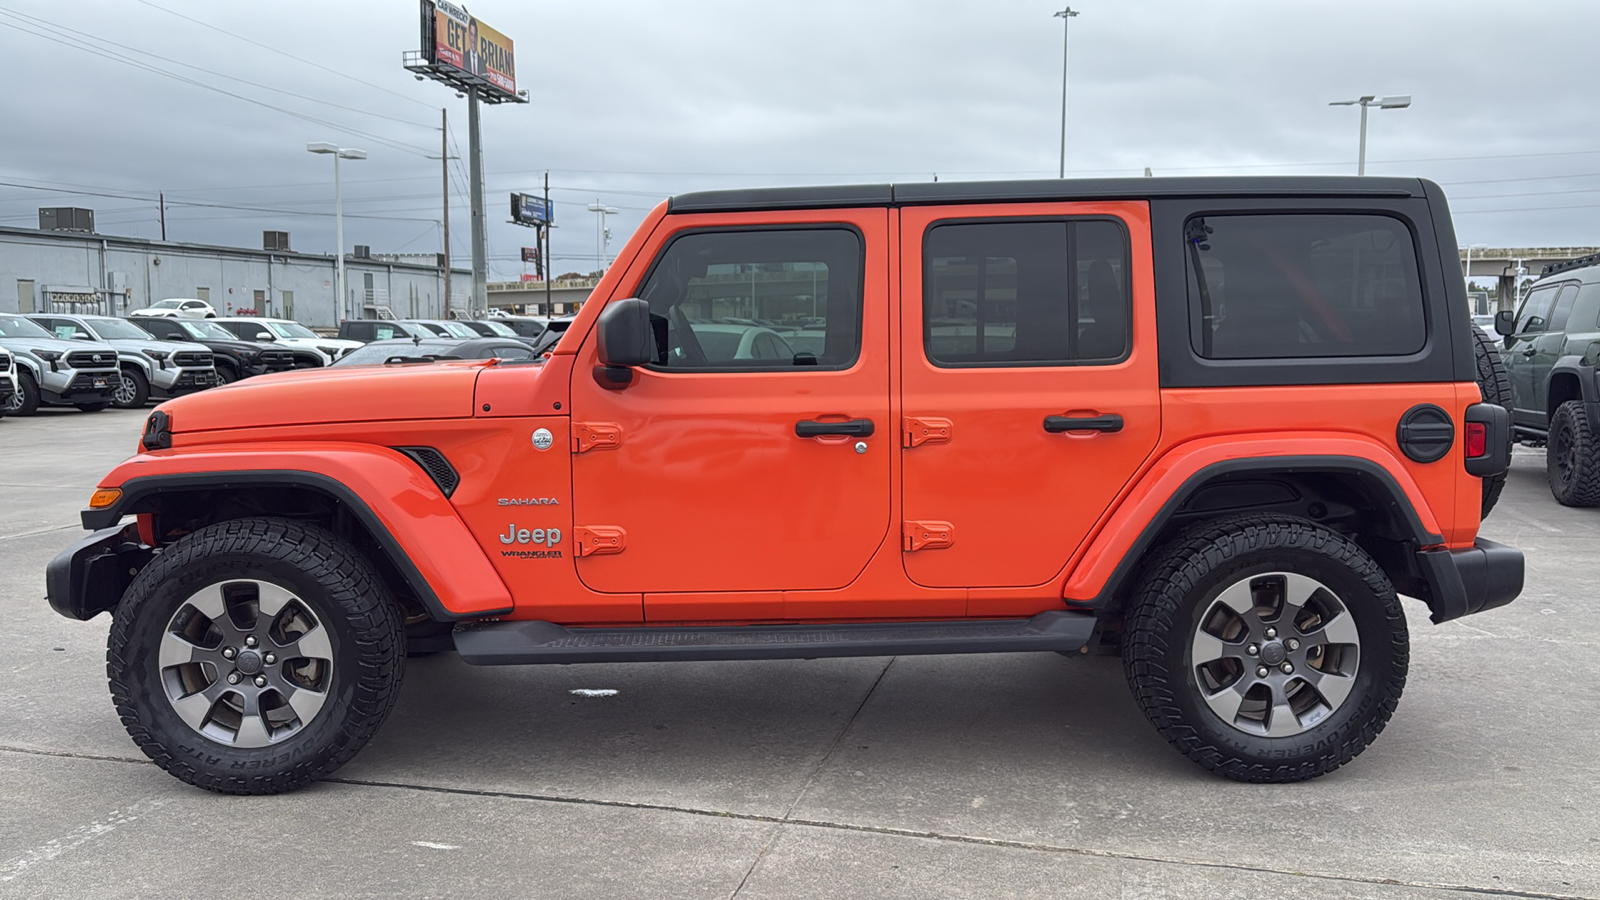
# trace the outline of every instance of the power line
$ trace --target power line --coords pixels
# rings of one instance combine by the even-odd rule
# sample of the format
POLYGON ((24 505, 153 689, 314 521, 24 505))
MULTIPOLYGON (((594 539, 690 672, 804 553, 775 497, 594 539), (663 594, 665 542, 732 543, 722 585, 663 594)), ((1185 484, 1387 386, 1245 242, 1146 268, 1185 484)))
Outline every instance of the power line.
POLYGON ((430 109, 434 108, 432 104, 417 99, 310 60, 289 53, 280 49, 221 28, 146 0, 138 0, 145 5, 209 29, 226 35, 296 61, 347 79, 430 109))
POLYGON ((34 18, 0 7, 0 12, 25 20, 20 23, 0 20, 0 25, 23 33, 134 67, 152 73, 220 94, 341 132, 369 139, 401 151, 425 157, 426 152, 389 138, 298 112, 241 94, 96 46, 85 41, 50 29, 53 23, 38 25, 26 20, 34 18))

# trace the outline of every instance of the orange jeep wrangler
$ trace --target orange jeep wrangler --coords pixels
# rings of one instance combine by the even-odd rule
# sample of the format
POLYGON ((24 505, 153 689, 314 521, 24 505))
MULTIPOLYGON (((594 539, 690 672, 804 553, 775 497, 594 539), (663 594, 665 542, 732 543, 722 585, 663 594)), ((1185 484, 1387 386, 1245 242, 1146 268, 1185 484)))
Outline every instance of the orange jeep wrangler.
POLYGON ((1194 762, 1235 780, 1284 783, 1328 773, 1358 755, 1386 725, 1407 679, 1408 627, 1397 592, 1425 601, 1435 623, 1504 605, 1522 590, 1523 554, 1476 536, 1509 465, 1509 412, 1483 399, 1478 380, 1504 378, 1498 358, 1470 321, 1447 202, 1437 185, 1419 179, 1300 177, 946 183, 721 191, 676 196, 650 213, 553 351, 537 361, 452 361, 285 373, 169 401, 150 414, 137 454, 104 477, 82 517, 92 534, 49 565, 49 603, 69 618, 112 612, 106 665, 114 704, 138 747, 177 778, 219 792, 272 794, 332 773, 369 739, 394 704, 407 651, 449 649, 474 665, 801 658, 1031 651, 1120 653, 1136 701, 1161 734, 1194 762))

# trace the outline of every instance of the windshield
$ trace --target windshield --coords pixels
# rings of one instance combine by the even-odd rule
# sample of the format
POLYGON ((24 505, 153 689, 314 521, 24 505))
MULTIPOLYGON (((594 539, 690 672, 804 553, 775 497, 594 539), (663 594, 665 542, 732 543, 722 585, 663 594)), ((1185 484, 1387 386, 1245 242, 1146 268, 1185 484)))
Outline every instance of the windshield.
POLYGON ((470 339, 482 336, 479 333, 466 325, 455 321, 448 321, 441 323, 448 335, 470 339))
POLYGON ((153 336, 134 323, 122 319, 108 318, 94 318, 85 320, 95 334, 103 340, 154 340, 153 336))
POLYGON ((239 340, 238 336, 213 323, 196 320, 181 320, 177 323, 194 338, 204 340, 218 340, 235 341, 239 340))
POLYGON ((518 337, 517 332, 510 327, 503 323, 490 321, 480 323, 487 326, 492 334, 504 337, 518 337))
POLYGON ((8 315, 0 315, 0 336, 11 337, 24 337, 54 339, 52 335, 42 327, 35 323, 20 316, 8 315))
POLYGON ((414 342, 409 340, 368 344, 354 350, 337 360, 333 365, 338 366, 361 366, 380 365, 392 357, 419 358, 429 356, 444 356, 451 355, 460 342, 453 340, 425 340, 414 342))
POLYGON ((280 337, 289 338, 317 338, 317 335, 308 328, 298 323, 290 322, 268 322, 263 324, 280 337))
POLYGON ((181 299, 165 299, 152 304, 150 308, 163 309, 178 309, 184 301, 181 299))

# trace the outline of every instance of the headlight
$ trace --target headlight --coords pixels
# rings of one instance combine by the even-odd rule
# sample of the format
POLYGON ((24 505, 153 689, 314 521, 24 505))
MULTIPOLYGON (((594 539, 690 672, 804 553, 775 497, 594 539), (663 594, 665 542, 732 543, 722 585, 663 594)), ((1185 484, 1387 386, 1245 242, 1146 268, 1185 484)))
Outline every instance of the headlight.
POLYGON ((152 350, 147 349, 139 351, 144 355, 153 360, 160 362, 168 359, 170 355, 170 351, 152 350))
POLYGON ((335 347, 319 346, 317 349, 331 359, 337 358, 339 354, 339 348, 335 347))
POLYGON ((47 362, 54 362, 62 358, 64 352, 60 351, 35 349, 31 351, 34 355, 47 362))
POLYGON ((261 354, 261 350, 241 350, 237 353, 244 362, 254 363, 260 360, 261 354))

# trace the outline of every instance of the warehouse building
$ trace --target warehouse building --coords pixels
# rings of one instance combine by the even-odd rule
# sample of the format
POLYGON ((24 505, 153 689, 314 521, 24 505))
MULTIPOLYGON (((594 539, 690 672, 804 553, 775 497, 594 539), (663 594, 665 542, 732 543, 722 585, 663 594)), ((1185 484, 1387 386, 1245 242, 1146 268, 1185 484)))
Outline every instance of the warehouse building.
MULTIPOLYGON (((209 301, 221 315, 253 313, 294 319, 313 327, 336 327, 341 314, 335 299, 335 256, 291 251, 287 232, 264 232, 262 250, 94 234, 91 209, 40 209, 40 229, 0 227, 0 312, 69 312, 120 315, 162 299, 193 297, 209 301)), ((440 254, 375 255, 359 245, 345 260, 351 307, 369 317, 444 318, 446 277, 440 254)), ((463 316, 471 288, 470 270, 453 268, 448 278, 453 311, 463 316)))

